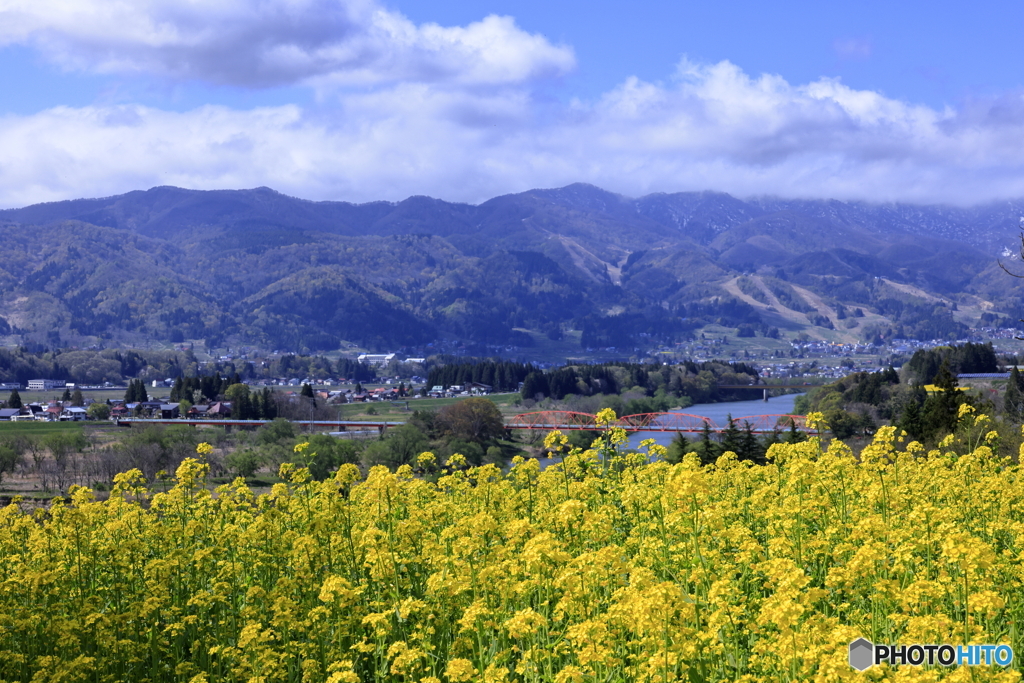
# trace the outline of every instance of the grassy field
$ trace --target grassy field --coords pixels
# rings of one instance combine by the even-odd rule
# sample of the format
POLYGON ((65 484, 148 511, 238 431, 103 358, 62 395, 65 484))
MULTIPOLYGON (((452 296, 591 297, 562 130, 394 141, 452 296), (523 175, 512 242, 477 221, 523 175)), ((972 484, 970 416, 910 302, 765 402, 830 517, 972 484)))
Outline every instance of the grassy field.
POLYGON ((86 423, 78 422, 57 422, 27 421, 9 422, 0 422, 0 436, 15 434, 31 436, 46 436, 55 432, 81 431, 86 428, 86 423))
MULTIPOLYGON (((381 402, 346 404, 335 407, 341 420, 379 420, 385 418, 392 418, 399 422, 405 419, 414 411, 421 410, 435 410, 463 400, 467 397, 456 397, 454 398, 421 398, 398 401, 394 403, 388 402, 381 402)), ((493 394, 486 397, 492 401, 501 409, 503 414, 511 414, 518 412, 514 405, 519 396, 517 392, 506 394, 493 394)))

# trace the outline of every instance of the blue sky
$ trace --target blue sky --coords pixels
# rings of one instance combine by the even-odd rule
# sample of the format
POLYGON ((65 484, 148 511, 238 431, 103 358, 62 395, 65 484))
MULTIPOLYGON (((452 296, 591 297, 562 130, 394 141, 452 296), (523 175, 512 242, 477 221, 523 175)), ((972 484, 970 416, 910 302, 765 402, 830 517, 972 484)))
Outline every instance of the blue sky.
POLYGON ((268 186, 299 197, 354 201, 397 200, 416 193, 474 203, 499 194, 585 181, 628 195, 710 189, 746 196, 766 194, 876 201, 973 203, 1024 196, 1024 83, 1018 27, 1024 25, 1024 7, 1008 3, 887 3, 639 2, 437 1, 309 0, 207 1, 138 0, 121 4, 94 1, 2 0, 0 12, 0 206, 112 194, 164 184, 203 189, 268 186))

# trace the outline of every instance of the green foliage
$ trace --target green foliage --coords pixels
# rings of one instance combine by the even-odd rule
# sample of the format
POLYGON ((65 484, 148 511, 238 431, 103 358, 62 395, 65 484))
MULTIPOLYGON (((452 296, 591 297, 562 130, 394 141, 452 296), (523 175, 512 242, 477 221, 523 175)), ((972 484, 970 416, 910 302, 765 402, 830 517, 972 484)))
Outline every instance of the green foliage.
POLYGON ((167 427, 160 425, 149 425, 142 429, 132 429, 129 435, 106 449, 107 476, 111 479, 118 472, 137 467, 149 481, 154 480, 158 471, 173 472, 183 459, 195 456, 196 445, 201 441, 216 443, 223 439, 223 432, 219 434, 213 430, 204 430, 199 435, 194 428, 184 425, 176 425, 167 427))
MULTIPOLYGON (((577 189, 503 197, 476 207, 433 201, 365 205, 311 204, 278 195, 272 202, 248 192, 202 195, 165 188, 133 197, 113 197, 85 208, 76 201, 13 212, 20 218, 0 230, 9 267, 3 274, 4 291, 26 301, 16 329, 0 317, 0 334, 20 334, 26 342, 50 347, 97 338, 195 340, 213 347, 234 335, 254 344, 303 352, 336 349, 342 338, 370 347, 393 347, 447 336, 482 344, 527 344, 532 338, 523 328, 557 340, 568 326, 580 331, 583 347, 628 349, 658 341, 680 341, 704 324, 764 325, 760 311, 728 295, 725 286, 734 279, 751 296, 816 315, 790 282, 836 303, 837 315, 861 315, 865 306, 890 318, 882 325, 884 336, 955 337, 964 331, 951 309, 885 285, 887 276, 928 287, 930 294, 971 293, 993 301, 1005 312, 1019 295, 985 253, 938 238, 948 227, 948 208, 940 215, 921 209, 935 223, 936 235, 917 234, 911 244, 893 234, 883 209, 807 203, 776 212, 734 199, 736 210, 709 213, 706 202, 666 195, 643 198, 636 211, 621 211, 622 203, 596 189, 593 200, 577 200, 577 189), (776 277, 739 275, 767 263, 777 264, 776 277), (37 220, 48 227, 25 229, 37 220)), ((54 358, 19 359, 16 368, 0 362, 0 380, 23 381, 33 377, 66 378, 69 370, 89 382, 137 376, 108 355, 91 354, 66 365, 54 358)), ((197 374, 183 366, 160 377, 197 374)), ((362 381, 370 379, 341 369, 337 373, 362 381)), ((976 225, 978 219, 961 215, 958 223, 976 225)))
POLYGON ((1022 378, 1016 366, 1011 369, 1004 393, 1004 412, 1007 418, 1016 423, 1024 422, 1024 378, 1022 378))
POLYGON ((943 346, 927 349, 918 349, 902 370, 910 383, 925 384, 933 384, 943 362, 947 363, 949 371, 954 375, 962 373, 989 373, 998 371, 998 361, 991 343, 980 344, 968 342, 962 345, 952 346, 943 346))
POLYGON ((87 414, 90 419, 97 420, 107 420, 110 416, 111 408, 107 404, 99 402, 95 402, 88 407, 87 414))
POLYGON ((136 403, 148 401, 148 393, 144 382, 140 379, 134 379, 129 382, 126 390, 124 399, 126 403, 136 403))
POLYGON ((8 408, 14 408, 19 409, 23 407, 23 405, 18 389, 13 389, 7 402, 8 408))
POLYGON ((5 475, 14 471, 18 465, 20 465, 23 459, 23 452, 18 450, 17 445, 10 440, 0 441, 0 482, 2 482, 5 475))
POLYGON ((370 443, 363 452, 362 456, 364 464, 368 467, 376 465, 384 465, 392 469, 412 463, 419 454, 429 450, 430 445, 425 435, 413 425, 406 424, 401 426, 389 429, 383 439, 370 443))
POLYGON ((866 436, 873 433, 876 426, 870 416, 864 412, 852 413, 838 408, 824 413, 825 417, 833 436, 839 439, 846 439, 856 436, 866 436))
POLYGON ((687 438, 683 432, 678 432, 669 445, 665 457, 666 461, 672 464, 677 464, 681 462, 684 456, 689 450, 690 444, 687 438))
POLYGON ((559 400, 570 394, 584 396, 622 394, 623 402, 601 407, 613 407, 619 415, 662 411, 683 404, 730 400, 743 397, 740 390, 727 390, 718 388, 718 384, 752 384, 759 375, 754 367, 746 363, 700 362, 687 361, 674 366, 647 364, 615 363, 561 367, 546 373, 535 371, 526 376, 521 394, 524 399, 546 396, 559 400), (625 392, 640 391, 644 396, 626 396, 625 392))
POLYGON ((443 435, 460 440, 484 444, 500 438, 504 433, 504 426, 501 414, 494 402, 485 398, 473 397, 443 407, 437 414, 434 421, 434 427, 443 435))
POLYGON ((283 418, 275 418, 270 422, 260 427, 256 432, 256 439, 259 444, 267 445, 294 441, 296 436, 294 425, 289 421, 283 418))
POLYGON ((360 462, 360 450, 354 442, 350 440, 336 438, 325 434, 317 434, 308 439, 309 447, 305 452, 313 455, 305 462, 314 480, 321 481, 328 478, 343 464, 355 464, 360 462))
POLYGON ((470 382, 476 382, 492 386, 494 390, 503 392, 519 390, 519 383, 524 381, 529 374, 537 371, 534 365, 506 361, 452 359, 451 363, 442 358, 438 363, 432 365, 427 376, 427 385, 449 387, 453 385, 464 385, 470 382))
POLYGON ((959 406, 968 400, 963 392, 958 391, 958 382, 951 370, 947 360, 943 360, 933 381, 938 391, 932 392, 925 401, 922 411, 922 421, 924 428, 925 436, 949 433, 953 432, 957 426, 959 406))
POLYGON ((226 463, 229 470, 238 477, 251 478, 264 464, 264 457, 256 450, 248 448, 235 450, 226 457, 226 463))
MULTIPOLYGON (((845 435, 853 420, 856 425, 847 436, 851 436, 855 433, 867 433, 873 429, 873 425, 858 416, 867 414, 868 406, 883 419, 892 419, 900 413, 909 387, 901 387, 899 374, 890 366, 887 370, 870 373, 865 372, 853 373, 832 383, 813 389, 807 394, 797 397, 793 409, 798 415, 816 411, 834 415, 836 420, 844 426, 838 427, 845 435)), ((835 426, 830 418, 829 424, 835 426)))

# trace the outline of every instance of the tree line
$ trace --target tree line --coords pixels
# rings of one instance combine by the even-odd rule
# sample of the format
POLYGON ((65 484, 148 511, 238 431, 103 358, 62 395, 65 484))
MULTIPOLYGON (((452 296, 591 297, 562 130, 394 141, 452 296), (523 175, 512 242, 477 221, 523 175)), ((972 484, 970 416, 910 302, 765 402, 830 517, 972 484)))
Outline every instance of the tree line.
POLYGON ((533 364, 508 361, 480 360, 462 360, 458 362, 448 362, 431 367, 428 372, 427 385, 449 387, 455 385, 464 385, 470 382, 480 383, 492 386, 495 391, 510 392, 518 391, 520 382, 523 382, 528 375, 539 370, 533 364))
POLYGON ((671 403, 685 398, 691 403, 743 399, 742 390, 719 389, 719 384, 753 384, 759 376, 755 367, 747 363, 710 361, 700 362, 687 361, 676 365, 642 364, 621 362, 590 365, 568 365, 545 372, 538 370, 530 373, 525 379, 521 393, 524 399, 551 398, 560 401, 571 395, 584 396, 623 394, 628 392, 654 399, 671 403))

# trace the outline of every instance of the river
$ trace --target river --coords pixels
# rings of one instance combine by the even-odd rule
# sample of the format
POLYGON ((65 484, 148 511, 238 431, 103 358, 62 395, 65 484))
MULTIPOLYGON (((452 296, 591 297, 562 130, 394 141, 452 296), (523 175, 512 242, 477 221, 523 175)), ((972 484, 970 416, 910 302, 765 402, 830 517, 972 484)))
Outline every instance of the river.
MULTIPOLYGON (((730 415, 734 418, 767 414, 780 415, 792 414, 795 401, 800 394, 789 394, 770 398, 766 403, 763 399, 744 401, 698 404, 682 409, 669 411, 707 417, 720 426, 726 425, 730 415)), ((668 446, 677 433, 673 432, 649 432, 639 431, 630 433, 628 447, 637 448, 642 440, 652 438, 661 445, 668 446)), ((539 458, 539 462, 542 469, 559 461, 551 458, 539 458)), ((692 441, 698 434, 687 433, 686 437, 692 441)))
MULTIPOLYGON (((706 417, 719 426, 725 426, 730 415, 734 418, 766 414, 779 415, 793 414, 793 407, 798 394, 788 394, 769 398, 767 402, 762 399, 743 401, 697 404, 684 409, 670 411, 706 417)), ((667 446, 677 434, 673 432, 634 432, 630 434, 629 447, 638 447, 642 440, 653 438, 657 443, 667 446)), ((696 434, 686 433, 687 438, 692 441, 696 434)))

